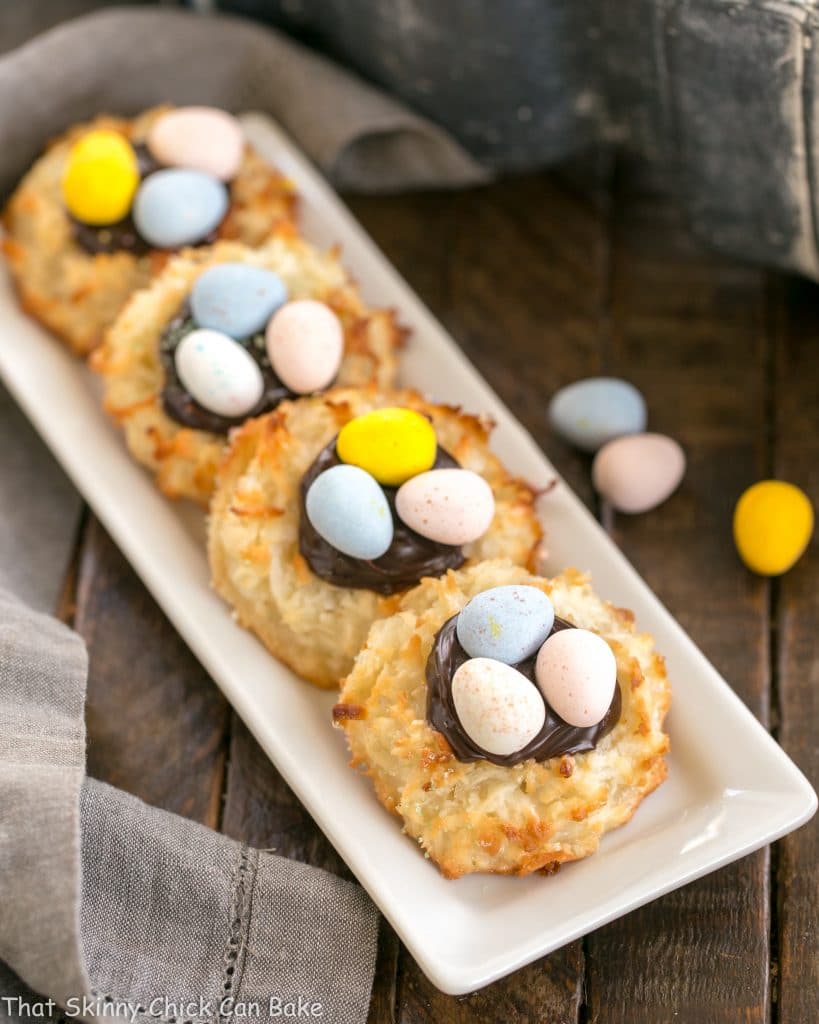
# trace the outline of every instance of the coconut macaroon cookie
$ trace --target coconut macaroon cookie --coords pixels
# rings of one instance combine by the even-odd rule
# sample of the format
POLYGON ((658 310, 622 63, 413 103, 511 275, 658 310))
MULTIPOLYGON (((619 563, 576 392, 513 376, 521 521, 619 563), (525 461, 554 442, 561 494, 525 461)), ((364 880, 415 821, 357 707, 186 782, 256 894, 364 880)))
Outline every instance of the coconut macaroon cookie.
POLYGON ((655 651, 651 635, 635 633, 632 613, 600 600, 584 575, 572 569, 551 580, 536 577, 504 560, 493 560, 423 581, 402 598, 394 615, 375 622, 341 690, 333 721, 345 731, 354 764, 370 776, 382 805, 402 819, 404 829, 450 879, 472 872, 515 874, 553 871, 559 864, 593 854, 603 834, 627 821, 645 796, 664 780, 669 742, 662 725, 671 699, 663 658, 655 651))
POLYGON ((390 387, 402 334, 392 311, 367 307, 334 253, 322 253, 299 238, 281 233, 256 250, 228 241, 175 256, 147 289, 136 292, 107 334, 104 344, 93 354, 92 366, 105 377, 104 407, 124 428, 128 446, 135 457, 155 473, 159 486, 168 495, 208 502, 228 431, 248 419, 273 410, 283 399, 319 392, 332 384, 390 387))
POLYGON ((272 414, 250 421, 235 434, 220 471, 209 520, 209 555, 215 588, 233 607, 240 622, 255 632, 273 653, 311 683, 332 688, 349 671, 374 619, 394 612, 403 593, 424 577, 442 575, 450 568, 504 554, 520 565, 529 564, 541 535, 530 487, 510 476, 488 447, 488 424, 451 407, 430 404, 413 391, 382 393, 371 390, 334 389, 323 396, 285 402, 272 414))
POLYGON ((233 116, 214 108, 155 108, 130 121, 106 116, 74 127, 54 141, 24 177, 5 208, 3 246, 20 300, 25 309, 82 356, 94 349, 130 294, 144 285, 165 262, 170 251, 224 237, 257 246, 279 228, 292 230, 296 196, 293 185, 259 156, 245 140, 241 125, 233 116))

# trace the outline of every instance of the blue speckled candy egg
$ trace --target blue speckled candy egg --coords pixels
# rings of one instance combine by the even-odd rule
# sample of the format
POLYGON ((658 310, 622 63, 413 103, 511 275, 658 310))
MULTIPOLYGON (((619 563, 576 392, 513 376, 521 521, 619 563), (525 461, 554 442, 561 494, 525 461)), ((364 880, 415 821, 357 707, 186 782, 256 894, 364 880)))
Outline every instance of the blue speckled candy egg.
POLYGON ((192 315, 198 326, 218 330, 237 339, 244 338, 263 330, 272 315, 287 299, 287 289, 281 278, 274 272, 258 267, 241 263, 222 263, 210 267, 199 276, 192 289, 190 301, 192 315))
POLYGON ((645 428, 647 419, 645 402, 639 391, 629 382, 616 378, 596 377, 578 381, 559 390, 553 397, 549 406, 549 419, 554 430, 575 446, 585 451, 594 452, 611 439, 624 435, 642 432, 645 428))
POLYGON ((157 248, 170 249, 200 242, 218 227, 227 212, 229 201, 228 192, 224 184, 214 177, 201 171, 173 168, 158 171, 144 179, 137 192, 132 211, 132 215, 138 231, 149 244, 157 248))
POLYGON ((554 609, 548 596, 536 587, 525 585, 507 585, 492 588, 477 595, 460 612, 456 625, 457 638, 464 649, 472 658, 492 658, 510 665, 514 665, 533 655, 545 641, 554 623, 554 609))
POLYGON ((351 557, 368 560, 378 558, 386 552, 392 542, 394 532, 392 514, 383 490, 371 475, 357 466, 343 464, 334 466, 317 476, 308 490, 305 501, 307 517, 314 528, 326 542, 339 551, 351 557))

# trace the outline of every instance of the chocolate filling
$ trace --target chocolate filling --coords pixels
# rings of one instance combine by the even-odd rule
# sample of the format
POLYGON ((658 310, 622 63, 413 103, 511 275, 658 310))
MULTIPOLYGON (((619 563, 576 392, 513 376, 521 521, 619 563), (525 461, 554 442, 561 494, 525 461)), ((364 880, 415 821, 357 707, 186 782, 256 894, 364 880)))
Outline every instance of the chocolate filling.
MULTIPOLYGON (((91 255, 108 254, 124 250, 136 256, 144 256, 152 250, 152 246, 144 240, 138 231, 130 213, 125 218, 111 225, 97 226, 86 224, 69 216, 73 229, 74 239, 78 245, 91 255)), ((144 179, 163 167, 154 158, 144 143, 134 143, 133 147, 136 153, 140 179, 144 179)), ((214 231, 197 242, 198 245, 210 244, 216 240, 218 232, 214 231)))
MULTIPOLYGON (((573 754, 593 749, 600 740, 613 729, 621 715, 622 699, 619 684, 615 684, 615 691, 610 707, 601 721, 592 727, 584 728, 572 726, 561 719, 545 700, 546 718, 540 732, 524 748, 509 755, 491 754, 478 747, 464 731, 454 706, 451 683, 456 670, 470 658, 458 640, 456 630, 457 614, 446 621, 437 634, 426 665, 427 696, 427 718, 431 725, 445 737, 457 759, 464 762, 484 760, 503 766, 513 766, 531 758, 542 761, 565 754, 573 754)), ((514 666, 536 686, 535 668, 536 654, 514 666)), ((561 630, 575 628, 571 623, 556 617, 550 635, 561 630)))
MULTIPOLYGON (((301 553, 317 576, 334 585, 357 589, 369 589, 384 595, 390 595, 414 585, 424 576, 440 576, 449 569, 459 568, 465 560, 461 547, 443 544, 424 538, 401 521, 395 510, 396 487, 383 486, 393 517, 394 534, 392 543, 385 554, 374 560, 361 560, 346 555, 331 546, 315 530, 307 517, 305 503, 307 491, 318 475, 341 462, 336 453, 335 439, 320 452, 301 481, 299 543, 301 553)), ((455 459, 439 447, 433 468, 460 468, 455 459)))
POLYGON ((261 370, 264 383, 264 390, 258 403, 247 413, 239 417, 226 417, 207 409, 196 401, 183 385, 177 373, 174 356, 177 347, 184 337, 197 328, 191 316, 187 301, 176 316, 167 326, 160 340, 160 358, 165 374, 165 382, 160 396, 164 411, 178 423, 197 429, 225 435, 232 427, 240 425, 250 418, 269 412, 285 399, 295 395, 278 378, 272 368, 267 354, 264 332, 260 332, 239 342, 250 354, 261 370))

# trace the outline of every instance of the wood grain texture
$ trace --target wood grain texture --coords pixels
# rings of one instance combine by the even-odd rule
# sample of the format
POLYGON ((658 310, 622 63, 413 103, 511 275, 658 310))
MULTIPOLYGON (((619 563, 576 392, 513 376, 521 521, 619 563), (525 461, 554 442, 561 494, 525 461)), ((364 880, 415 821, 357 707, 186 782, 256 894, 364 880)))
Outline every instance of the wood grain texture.
POLYGON ((149 803, 215 827, 218 822, 224 767, 224 741, 228 710, 226 702, 98 522, 92 517, 85 531, 78 572, 74 626, 87 642, 90 663, 86 712, 89 774, 135 795, 149 803))
MULTIPOLYGON (((757 716, 766 721, 768 704, 767 587, 744 571, 736 557, 730 535, 731 509, 742 488, 765 473, 767 456, 766 423, 767 326, 763 277, 753 269, 738 269, 702 255, 687 238, 667 202, 617 189, 610 330, 605 370, 633 381, 648 399, 650 428, 678 438, 686 449, 690 462, 683 486, 667 503, 649 514, 635 517, 604 515, 614 539, 757 716)), ((762 851, 631 914, 588 937, 586 947, 589 1021, 610 1024, 698 1024, 768 1020, 768 856, 762 851)), ((672 679, 672 686, 684 687, 685 679, 672 679)))
MULTIPOLYGON (((775 283, 778 313, 776 363, 775 476, 801 486, 819 509, 819 288, 806 282, 775 283)), ((809 778, 815 788, 819 787, 819 546, 815 537, 805 557, 777 583, 776 622, 778 633, 778 737, 784 748, 809 778)), ((819 1020, 819 818, 815 817, 809 824, 778 843, 777 904, 779 970, 778 1017, 780 1024, 819 1020)))

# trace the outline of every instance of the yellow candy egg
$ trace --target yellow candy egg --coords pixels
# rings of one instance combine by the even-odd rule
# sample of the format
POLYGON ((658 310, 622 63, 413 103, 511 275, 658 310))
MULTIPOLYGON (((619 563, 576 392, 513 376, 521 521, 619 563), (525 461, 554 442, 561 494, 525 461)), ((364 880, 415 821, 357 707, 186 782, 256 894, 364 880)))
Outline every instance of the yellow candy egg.
POLYGON ((749 569, 763 576, 778 576, 791 568, 804 552, 811 538, 814 518, 811 502, 804 492, 792 484, 775 480, 765 480, 754 484, 743 493, 735 508, 733 524, 734 539, 741 558, 749 569))
POLYGON ((113 224, 128 215, 140 179, 137 158, 132 145, 121 135, 111 130, 94 130, 85 135, 76 142, 69 153, 62 183, 63 197, 69 211, 78 221, 97 226, 113 224))
POLYGON ((342 462, 355 465, 367 471, 382 485, 399 486, 412 477, 432 468, 436 457, 437 443, 434 428, 427 418, 412 410, 401 408, 386 408, 372 411, 353 419, 343 427, 338 436, 336 450, 342 462))

